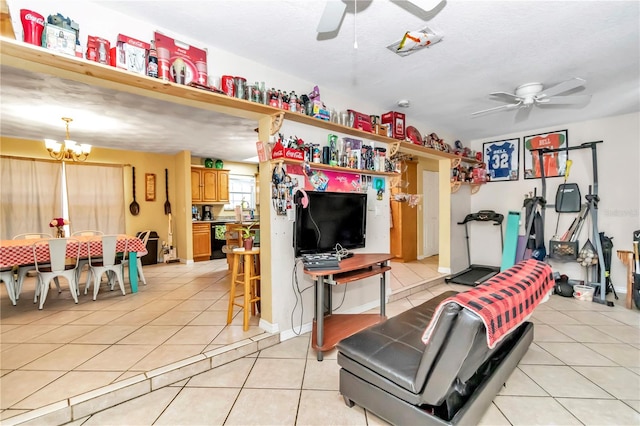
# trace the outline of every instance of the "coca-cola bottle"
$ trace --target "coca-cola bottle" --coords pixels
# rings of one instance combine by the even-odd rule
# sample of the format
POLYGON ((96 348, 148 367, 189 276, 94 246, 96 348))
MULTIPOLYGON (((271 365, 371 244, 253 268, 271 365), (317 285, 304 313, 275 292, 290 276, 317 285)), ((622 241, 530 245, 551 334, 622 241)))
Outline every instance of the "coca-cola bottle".
POLYGON ((155 40, 151 40, 150 48, 148 56, 147 67, 147 74, 149 77, 158 78, 158 60, 157 53, 155 45, 155 40))

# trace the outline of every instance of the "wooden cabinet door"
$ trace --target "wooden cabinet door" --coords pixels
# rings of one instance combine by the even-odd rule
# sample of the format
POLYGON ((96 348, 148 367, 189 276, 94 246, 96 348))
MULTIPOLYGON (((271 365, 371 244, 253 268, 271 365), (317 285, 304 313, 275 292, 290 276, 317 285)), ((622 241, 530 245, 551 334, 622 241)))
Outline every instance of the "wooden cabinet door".
POLYGON ((223 202, 229 201, 229 172, 225 170, 218 170, 218 196, 217 200, 220 201, 225 201, 223 202))
MULTIPOLYGON (((411 207, 405 202, 391 201, 391 209, 392 227, 390 231, 390 248, 391 252, 394 256, 394 260, 402 262, 409 262, 417 259, 417 207, 411 207)), ((408 186, 404 188, 391 188, 392 195, 403 192, 415 194, 417 190, 417 162, 407 161, 403 165, 407 165, 401 176, 402 180, 408 183, 408 186)))
POLYGON ((192 202, 198 202, 202 201, 202 194, 201 177, 200 170, 195 169, 191 169, 191 194, 192 202))
POLYGON ((197 223, 192 225, 193 227, 192 231, 193 241, 193 256, 194 260, 209 260, 211 255, 211 227, 209 223, 197 223))
POLYGON ((200 171, 202 178, 202 202, 211 202, 218 201, 218 172, 215 170, 209 170, 205 169, 200 171))

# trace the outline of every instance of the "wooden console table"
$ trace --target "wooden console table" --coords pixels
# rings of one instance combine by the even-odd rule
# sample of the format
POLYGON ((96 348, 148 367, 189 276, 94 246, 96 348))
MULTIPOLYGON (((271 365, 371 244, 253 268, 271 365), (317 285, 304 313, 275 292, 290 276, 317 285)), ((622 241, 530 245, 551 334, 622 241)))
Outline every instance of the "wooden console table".
POLYGON ((323 360, 323 352, 334 348, 339 341, 372 325, 386 320, 385 313, 385 272, 391 269, 387 262, 394 256, 390 254, 373 253, 371 254, 355 254, 349 258, 341 260, 338 268, 325 270, 304 270, 305 274, 312 276, 315 280, 315 316, 312 334, 312 346, 317 352, 318 362, 323 360), (344 284, 380 274, 380 314, 332 314, 331 292, 329 288, 327 295, 328 312, 325 316, 324 307, 325 284, 337 285, 344 284))

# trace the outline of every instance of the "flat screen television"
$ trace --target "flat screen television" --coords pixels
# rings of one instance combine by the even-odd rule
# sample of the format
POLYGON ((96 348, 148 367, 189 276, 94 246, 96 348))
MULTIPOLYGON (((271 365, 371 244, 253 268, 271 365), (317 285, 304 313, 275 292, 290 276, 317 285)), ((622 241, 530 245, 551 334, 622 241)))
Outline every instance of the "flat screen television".
POLYGON ((305 254, 335 252, 335 247, 338 243, 346 250, 365 247, 367 199, 367 193, 347 193, 307 191, 308 199, 308 205, 305 209, 300 205, 296 207, 296 219, 294 225, 294 239, 293 243, 296 257, 305 254))

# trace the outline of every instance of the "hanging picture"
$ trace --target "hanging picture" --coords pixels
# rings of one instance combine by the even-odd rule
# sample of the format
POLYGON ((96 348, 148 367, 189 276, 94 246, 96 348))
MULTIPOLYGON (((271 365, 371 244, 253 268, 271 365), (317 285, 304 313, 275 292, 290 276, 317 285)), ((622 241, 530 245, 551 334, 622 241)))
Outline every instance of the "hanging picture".
MULTIPOLYGON (((561 130, 547 133, 527 136, 523 139, 524 148, 523 152, 524 156, 524 175, 525 179, 541 178, 541 168, 539 151, 531 151, 538 149, 557 149, 568 148, 568 130, 561 130)), ((564 175, 568 156, 568 152, 565 150, 555 152, 543 153, 542 158, 542 165, 544 168, 545 177, 556 177, 564 175)))
POLYGON ((519 179, 519 148, 520 138, 511 139, 492 142, 487 142, 483 144, 483 161, 486 165, 490 178, 489 182, 502 181, 513 181, 519 179))

